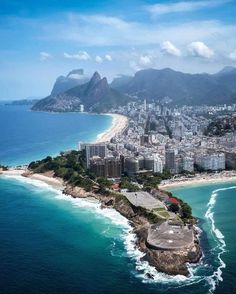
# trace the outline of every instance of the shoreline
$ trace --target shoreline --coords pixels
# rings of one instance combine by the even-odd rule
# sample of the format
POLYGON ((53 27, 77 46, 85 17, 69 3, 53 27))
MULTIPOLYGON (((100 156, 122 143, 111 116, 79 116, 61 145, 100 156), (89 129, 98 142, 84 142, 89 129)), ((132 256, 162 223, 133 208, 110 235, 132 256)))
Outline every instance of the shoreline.
POLYGON ((123 132, 126 128, 128 125, 128 119, 126 116, 114 113, 106 113, 102 115, 108 115, 112 117, 112 123, 110 127, 102 133, 98 134, 96 140, 95 139, 94 143, 101 143, 110 141, 114 136, 119 134, 123 132))
MULTIPOLYGON (((188 245, 185 249, 177 250, 173 255, 173 251, 165 251, 155 250, 149 246, 148 246, 146 241, 149 228, 154 224, 144 213, 140 212, 138 208, 127 202, 127 199, 123 196, 118 197, 115 195, 102 195, 89 192, 85 192, 83 188, 72 186, 61 179, 55 178, 53 172, 47 172, 43 174, 34 174, 26 168, 20 169, 12 169, 8 171, 1 171, 0 174, 14 178, 18 177, 27 178, 45 183, 51 187, 60 191, 66 196, 78 199, 89 199, 93 198, 97 200, 101 209, 113 209, 126 219, 132 228, 131 233, 135 235, 135 248, 140 251, 140 256, 142 256, 142 261, 148 262, 149 266, 154 267, 157 274, 167 274, 171 279, 178 275, 185 276, 186 278, 191 277, 189 271, 188 264, 197 264, 202 255, 202 251, 195 234, 194 244, 188 245), (192 256, 190 257, 188 252, 192 252, 192 256)), ((146 278, 154 279, 155 274, 151 273, 146 273, 146 278)))
POLYGON ((223 183, 236 183, 236 172, 232 171, 223 171, 219 173, 214 173, 208 174, 206 173, 198 174, 191 178, 187 177, 171 178, 173 179, 161 181, 163 182, 157 187, 164 190, 170 188, 179 187, 203 185, 223 183))
POLYGON ((24 177, 27 178, 34 180, 40 181, 50 186, 55 189, 62 191, 63 190, 65 185, 62 179, 57 178, 55 177, 51 174, 42 174, 36 173, 34 174, 30 173, 28 169, 26 168, 22 169, 10 169, 6 171, 0 171, 0 177, 1 175, 3 176, 16 177, 18 176, 24 178, 24 177))

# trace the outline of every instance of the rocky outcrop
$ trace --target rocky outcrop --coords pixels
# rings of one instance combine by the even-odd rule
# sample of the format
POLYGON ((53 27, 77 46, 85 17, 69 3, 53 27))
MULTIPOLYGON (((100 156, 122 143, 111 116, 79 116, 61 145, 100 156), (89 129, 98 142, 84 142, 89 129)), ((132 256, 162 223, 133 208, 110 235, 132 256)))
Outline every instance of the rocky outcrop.
POLYGON ((170 275, 177 275, 179 274, 187 276, 189 275, 189 271, 187 265, 189 263, 197 263, 201 257, 202 253, 200 245, 196 233, 195 234, 195 238, 194 244, 188 247, 181 250, 170 251, 164 250, 156 250, 149 248, 147 242, 146 243, 148 231, 151 225, 150 220, 148 220, 145 214, 143 214, 141 210, 137 209, 123 196, 119 194, 115 195, 111 195, 107 196, 83 191, 79 188, 67 185, 64 191, 65 194, 68 194, 75 198, 79 197, 80 198, 91 197, 95 198, 101 202, 101 207, 106 208, 113 208, 129 220, 131 225, 134 227, 134 231, 137 236, 137 245, 140 250, 145 253, 144 260, 148 261, 150 265, 154 266, 158 271, 163 272, 170 275))

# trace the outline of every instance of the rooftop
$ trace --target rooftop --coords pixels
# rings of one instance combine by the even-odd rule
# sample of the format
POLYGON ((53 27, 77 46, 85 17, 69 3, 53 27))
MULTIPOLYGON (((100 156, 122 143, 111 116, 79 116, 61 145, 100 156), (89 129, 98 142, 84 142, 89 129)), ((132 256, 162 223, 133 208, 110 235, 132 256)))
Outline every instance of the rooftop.
POLYGON ((147 192, 141 191, 137 192, 123 192, 122 194, 135 206, 143 207, 143 208, 151 210, 154 209, 162 208, 166 208, 164 204, 160 201, 147 192))
POLYGON ((179 250, 189 246, 193 244, 194 240, 194 238, 193 229, 189 227, 179 223, 168 221, 162 222, 164 223, 152 225, 148 232, 147 243, 148 245, 154 249, 171 250, 179 250))

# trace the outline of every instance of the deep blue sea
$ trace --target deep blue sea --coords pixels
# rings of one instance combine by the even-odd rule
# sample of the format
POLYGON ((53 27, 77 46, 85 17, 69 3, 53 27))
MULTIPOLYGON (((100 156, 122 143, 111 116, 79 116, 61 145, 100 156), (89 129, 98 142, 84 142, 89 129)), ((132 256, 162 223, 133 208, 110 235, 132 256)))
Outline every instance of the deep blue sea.
MULTIPOLYGON (((38 181, 5 176, 0 178, 0 293, 38 293, 114 293, 121 294, 172 293, 176 294, 189 293, 236 293, 235 277, 236 259, 236 213, 236 183, 217 184, 171 189, 174 194, 189 202, 195 215, 199 218, 199 225, 202 229, 201 240, 204 251, 204 256, 200 264, 190 267, 192 277, 186 278, 179 276, 174 278, 157 272, 145 262, 142 261, 142 254, 135 246, 135 237, 127 220, 112 209, 100 210, 98 202, 71 198, 38 181), (154 275, 154 280, 148 279, 146 273, 150 272, 154 275)), ((2 107, 0 113, 1 134, 0 139, 0 161, 9 164, 25 163, 33 159, 49 154, 53 155, 66 148, 69 149, 77 145, 77 141, 92 140, 109 126, 111 119, 107 116, 95 116, 83 114, 55 114, 30 112, 24 107, 2 107)))
POLYGON ((28 163, 33 160, 42 158, 48 155, 56 155, 61 151, 79 147, 78 146, 79 141, 83 141, 86 142, 95 140, 98 134, 103 133, 110 125, 112 121, 111 117, 107 115, 97 115, 82 113, 57 113, 35 112, 30 111, 28 106, 5 106, 0 104, 0 164, 6 164, 15 165, 28 163))

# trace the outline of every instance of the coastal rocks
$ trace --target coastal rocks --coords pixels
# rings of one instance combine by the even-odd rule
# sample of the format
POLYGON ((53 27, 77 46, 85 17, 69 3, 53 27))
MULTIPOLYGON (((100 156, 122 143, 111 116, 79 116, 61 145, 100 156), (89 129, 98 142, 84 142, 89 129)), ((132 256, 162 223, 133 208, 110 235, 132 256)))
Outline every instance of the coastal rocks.
POLYGON ((79 187, 75 187, 70 185, 66 185, 66 186, 63 191, 63 194, 72 196, 74 198, 86 198, 90 196, 94 197, 93 196, 95 195, 91 195, 91 193, 90 192, 86 192, 83 188, 79 187))
POLYGON ((189 276, 189 271, 187 265, 189 263, 197 263, 202 255, 201 249, 198 243, 195 243, 194 245, 181 250, 170 251, 166 250, 158 250, 152 249, 148 247, 146 241, 148 233, 148 226, 135 230, 135 232, 138 238, 137 245, 141 251, 145 253, 143 260, 148 261, 150 265, 154 266, 159 272, 163 272, 170 275, 176 275, 181 274, 179 275, 189 276))
POLYGON ((180 275, 189 276, 189 271, 187 265, 189 263, 197 263, 201 257, 202 253, 196 234, 194 236, 194 243, 190 246, 180 250, 159 250, 153 249, 148 247, 147 241, 148 231, 152 224, 150 222, 140 211, 135 210, 135 208, 128 202, 126 198, 119 194, 115 195, 104 195, 86 192, 82 189, 78 187, 74 187, 67 185, 63 192, 70 195, 75 198, 81 198, 92 197, 100 201, 102 208, 113 208, 129 220, 134 228, 134 232, 137 237, 137 246, 145 255, 142 259, 147 261, 160 272, 162 272, 171 275, 180 275))

